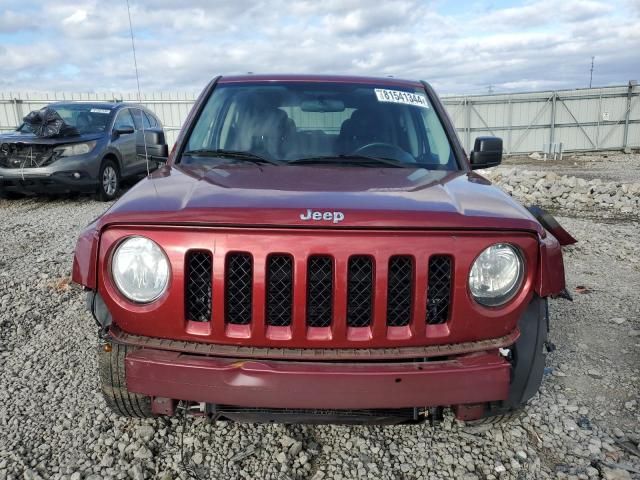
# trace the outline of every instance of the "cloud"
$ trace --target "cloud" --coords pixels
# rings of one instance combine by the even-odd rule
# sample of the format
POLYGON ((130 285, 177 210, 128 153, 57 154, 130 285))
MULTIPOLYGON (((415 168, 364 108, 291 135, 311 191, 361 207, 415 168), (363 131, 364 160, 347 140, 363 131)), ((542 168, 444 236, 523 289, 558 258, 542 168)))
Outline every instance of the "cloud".
POLYGON ((79 9, 67 17, 63 19, 62 23, 66 26, 72 28, 83 23, 87 20, 87 10, 79 9))
POLYGON ((26 30, 30 30, 35 28, 36 24, 30 16, 23 13, 10 10, 4 10, 0 15, 0 34, 5 33, 14 33, 26 30))
MULTIPOLYGON (((368 0, 233 0, 130 0, 141 85, 144 90, 199 90, 217 74, 256 72, 296 72, 389 75, 430 80, 441 93, 483 93, 490 84, 495 92, 547 88, 586 87, 591 56, 596 56, 594 84, 622 84, 637 75, 640 40, 638 0, 570 0, 560 3, 551 0, 513 1, 508 5, 497 7, 479 2, 468 8, 437 0, 401 0, 373 3, 368 0)), ((126 5, 125 1, 105 3, 98 0, 61 0, 43 3, 31 0, 22 2, 19 9, 8 2, 0 15, 0 90, 98 90, 131 91, 136 90, 126 5)))

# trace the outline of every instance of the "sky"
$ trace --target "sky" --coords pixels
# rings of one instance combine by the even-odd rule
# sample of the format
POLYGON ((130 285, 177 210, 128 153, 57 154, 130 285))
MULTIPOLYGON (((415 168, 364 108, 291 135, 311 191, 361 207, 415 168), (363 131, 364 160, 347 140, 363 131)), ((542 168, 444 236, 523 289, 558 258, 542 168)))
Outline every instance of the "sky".
MULTIPOLYGON (((216 75, 239 73, 325 73, 388 76, 427 80, 442 94, 529 91, 588 87, 592 55, 595 59, 593 86, 621 85, 632 79, 640 80, 640 0, 528 0, 460 1, 391 0, 130 0, 141 88, 145 92, 169 90, 190 92, 199 91, 216 75)), ((133 92, 136 85, 126 0, 51 0, 0 0, 0 91, 133 92)))

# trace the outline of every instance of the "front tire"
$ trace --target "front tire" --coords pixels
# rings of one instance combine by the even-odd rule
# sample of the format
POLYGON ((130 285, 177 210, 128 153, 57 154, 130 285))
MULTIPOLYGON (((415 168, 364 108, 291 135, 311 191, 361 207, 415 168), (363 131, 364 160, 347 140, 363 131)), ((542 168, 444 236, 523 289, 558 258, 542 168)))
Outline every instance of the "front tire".
POLYGON ((98 197, 102 201, 111 201, 115 199, 120 189, 120 183, 121 179, 119 169, 116 163, 111 158, 103 161, 99 172, 98 197))
POLYGON ((546 358, 545 348, 549 330, 548 299, 534 296, 518 323, 521 334, 515 344, 511 346, 512 379, 508 399, 504 401, 488 404, 482 419, 464 422, 468 425, 488 425, 506 423, 515 419, 522 414, 527 403, 537 392, 542 382, 546 358))
POLYGON ((112 343, 110 351, 101 345, 98 355, 99 372, 103 396, 107 404, 112 411, 117 414, 124 417, 141 418, 149 418, 154 417, 151 407, 151 397, 129 392, 126 385, 125 364, 125 358, 127 353, 134 349, 125 345, 121 345, 112 343))

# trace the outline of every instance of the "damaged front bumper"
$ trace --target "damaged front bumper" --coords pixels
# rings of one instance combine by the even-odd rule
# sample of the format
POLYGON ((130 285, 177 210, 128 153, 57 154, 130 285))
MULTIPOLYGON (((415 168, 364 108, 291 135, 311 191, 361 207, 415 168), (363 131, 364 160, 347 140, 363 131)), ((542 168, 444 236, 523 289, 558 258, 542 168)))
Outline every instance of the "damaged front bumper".
POLYGON ((0 168, 0 191, 23 193, 54 193, 77 192, 94 192, 98 184, 98 180, 90 175, 87 171, 80 169, 66 171, 52 171, 46 168, 14 169, 8 169, 0 168))
POLYGON ((128 391, 153 397, 152 408, 156 414, 173 414, 177 400, 218 405, 233 405, 238 407, 292 409, 392 409, 418 407, 454 406, 506 400, 509 393, 511 364, 495 350, 462 355, 443 360, 393 362, 301 362, 213 357, 153 349, 143 349, 128 353, 125 360, 126 382, 128 391))

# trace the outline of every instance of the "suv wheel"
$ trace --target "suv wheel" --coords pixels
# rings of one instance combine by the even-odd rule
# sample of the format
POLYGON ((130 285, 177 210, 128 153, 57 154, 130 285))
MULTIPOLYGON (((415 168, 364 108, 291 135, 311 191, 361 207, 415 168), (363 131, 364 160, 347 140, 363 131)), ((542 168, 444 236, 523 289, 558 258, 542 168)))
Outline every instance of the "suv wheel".
POLYGON ((128 351, 135 350, 130 347, 113 343, 110 351, 107 351, 101 346, 98 355, 99 372, 103 396, 107 404, 112 411, 121 416, 128 417, 149 418, 154 417, 151 408, 151 398, 147 396, 134 393, 128 391, 126 386, 125 365, 125 358, 128 351))
POLYGON ((512 410, 506 413, 499 414, 491 416, 487 416, 476 420, 468 420, 464 422, 466 426, 475 427, 473 426, 491 425, 495 425, 506 424, 516 420, 521 417, 524 413, 524 407, 520 407, 512 410))
POLYGON ((548 299, 534 296, 518 323, 521 334, 517 341, 511 348, 512 352, 510 358, 513 369, 509 398, 502 402, 497 402, 489 405, 483 417, 477 420, 465 422, 469 425, 488 425, 508 422, 521 415, 526 404, 537 392, 542 382, 546 358, 545 350, 549 327, 548 299))
POLYGON ((116 197, 120 188, 120 176, 118 167, 113 160, 105 160, 100 169, 99 175, 98 196, 101 201, 111 201, 116 197))

